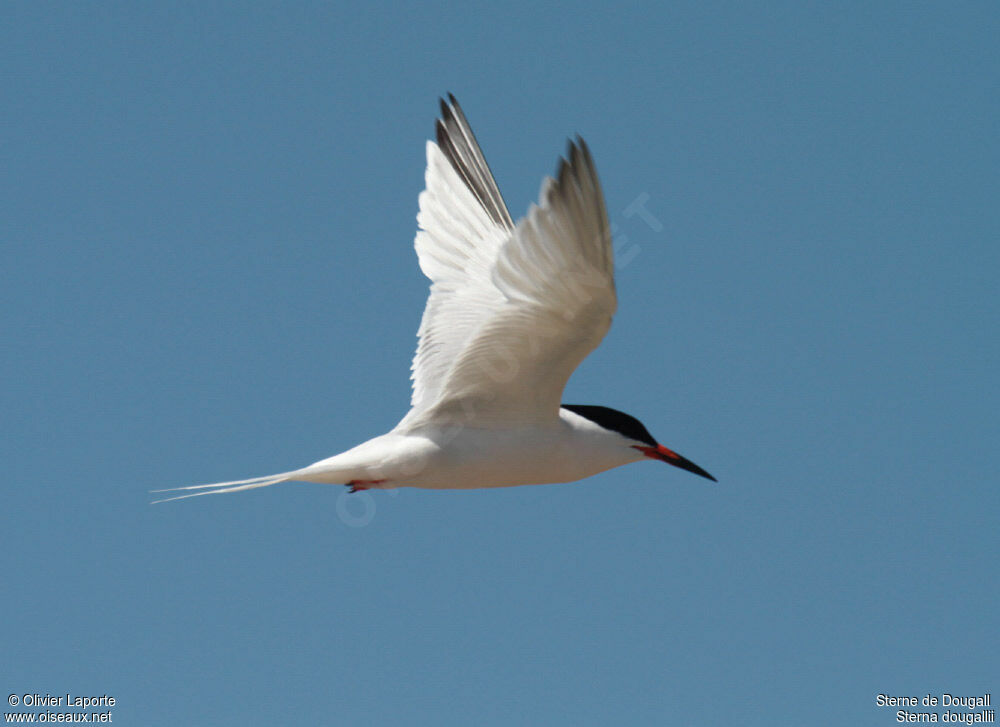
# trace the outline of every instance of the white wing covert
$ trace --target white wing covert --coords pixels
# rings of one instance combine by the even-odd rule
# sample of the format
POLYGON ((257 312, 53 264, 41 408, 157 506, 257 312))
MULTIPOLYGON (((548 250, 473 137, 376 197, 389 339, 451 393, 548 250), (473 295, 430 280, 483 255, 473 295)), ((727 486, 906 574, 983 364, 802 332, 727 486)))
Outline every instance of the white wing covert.
POLYGON ((421 268, 433 283, 419 333, 420 341, 414 363, 413 409, 403 422, 414 425, 426 422, 489 426, 557 422, 561 394, 571 373, 604 337, 616 307, 611 237, 602 193, 590 153, 582 138, 570 143, 566 160, 561 158, 556 179, 544 179, 538 205, 532 205, 527 216, 514 227, 491 174, 456 102, 451 96, 437 129, 440 146, 428 142, 427 190, 421 194, 417 248, 421 268))
POLYGON ((470 127, 453 97, 449 96, 450 104, 441 101, 442 117, 437 123, 438 144, 428 140, 425 189, 419 197, 418 230, 415 246, 421 269, 433 283, 418 332, 419 342, 412 366, 413 389, 411 403, 413 412, 426 410, 437 401, 448 370, 472 335, 504 300, 490 279, 499 248, 514 228, 510 215, 470 127))

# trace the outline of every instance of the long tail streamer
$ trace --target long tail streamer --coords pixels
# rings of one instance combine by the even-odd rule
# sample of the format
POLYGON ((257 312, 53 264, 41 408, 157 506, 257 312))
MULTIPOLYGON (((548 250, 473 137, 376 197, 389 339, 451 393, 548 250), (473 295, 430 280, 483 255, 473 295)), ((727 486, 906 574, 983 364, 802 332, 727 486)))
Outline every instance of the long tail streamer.
POLYGON ((202 491, 168 497, 154 501, 150 504, 154 504, 203 495, 228 493, 268 486, 291 480, 294 471, 280 474, 234 481, 156 490, 152 490, 153 493, 186 491, 187 490, 200 490, 202 491))

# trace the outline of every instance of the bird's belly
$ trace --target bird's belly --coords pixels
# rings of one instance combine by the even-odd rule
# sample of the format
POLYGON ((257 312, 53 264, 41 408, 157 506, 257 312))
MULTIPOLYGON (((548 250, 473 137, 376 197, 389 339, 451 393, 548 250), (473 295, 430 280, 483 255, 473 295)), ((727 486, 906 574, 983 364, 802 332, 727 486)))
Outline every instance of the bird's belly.
POLYGON ((516 436, 506 437, 493 432, 479 438, 475 433, 440 449, 423 469, 397 481, 395 485, 432 489, 472 489, 566 482, 584 478, 616 466, 619 462, 604 461, 592 452, 582 451, 561 441, 550 441, 544 438, 526 441, 516 436))

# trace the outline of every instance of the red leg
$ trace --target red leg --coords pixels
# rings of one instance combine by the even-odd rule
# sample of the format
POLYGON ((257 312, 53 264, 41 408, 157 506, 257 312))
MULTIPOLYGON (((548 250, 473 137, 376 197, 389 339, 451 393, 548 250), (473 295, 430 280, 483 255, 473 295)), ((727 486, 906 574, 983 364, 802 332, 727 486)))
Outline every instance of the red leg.
POLYGON ((386 479, 379 479, 375 480, 353 480, 345 484, 352 488, 348 491, 351 493, 371 489, 372 486, 381 484, 387 481, 386 479))

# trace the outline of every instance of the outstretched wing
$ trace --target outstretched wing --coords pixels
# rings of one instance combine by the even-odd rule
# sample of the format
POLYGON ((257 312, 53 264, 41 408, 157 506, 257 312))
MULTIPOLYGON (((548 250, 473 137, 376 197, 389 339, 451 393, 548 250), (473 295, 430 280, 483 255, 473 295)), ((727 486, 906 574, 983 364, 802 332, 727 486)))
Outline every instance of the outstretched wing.
POLYGON ((427 189, 421 196, 416 245, 421 267, 433 282, 420 330, 420 342, 414 364, 414 407, 403 423, 413 424, 429 422, 489 426, 557 421, 561 394, 571 373, 604 337, 616 307, 611 237, 602 193, 589 150, 581 138, 571 143, 554 179, 544 180, 538 204, 514 227, 480 150, 453 98, 438 129, 440 146, 428 143, 427 189))
POLYGON ((514 229, 512 220, 478 144, 456 100, 449 94, 449 102, 441 101, 442 116, 437 123, 437 144, 428 140, 425 189, 419 196, 418 231, 415 244, 421 270, 433 282, 418 332, 419 344, 412 365, 413 390, 411 401, 412 412, 425 411, 439 400, 443 384, 452 365, 475 332, 504 302, 503 294, 491 283, 492 272, 500 247, 514 229))

